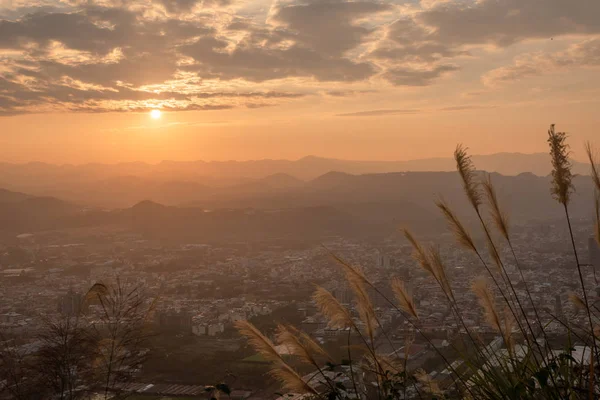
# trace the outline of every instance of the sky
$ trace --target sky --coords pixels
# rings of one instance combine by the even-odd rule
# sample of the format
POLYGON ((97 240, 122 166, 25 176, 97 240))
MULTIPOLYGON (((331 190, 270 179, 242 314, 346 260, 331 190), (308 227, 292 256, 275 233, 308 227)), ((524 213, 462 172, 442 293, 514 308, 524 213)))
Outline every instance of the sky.
POLYGON ((457 143, 465 143, 473 154, 546 151, 546 130, 551 123, 568 132, 575 158, 583 159, 583 143, 588 139, 600 145, 600 0, 111 0, 0 0, 0 162, 31 162, 70 163, 181 160, 297 159, 307 155, 366 160, 399 160, 450 156, 457 143), (161 110, 159 118, 151 118, 152 110, 161 110))

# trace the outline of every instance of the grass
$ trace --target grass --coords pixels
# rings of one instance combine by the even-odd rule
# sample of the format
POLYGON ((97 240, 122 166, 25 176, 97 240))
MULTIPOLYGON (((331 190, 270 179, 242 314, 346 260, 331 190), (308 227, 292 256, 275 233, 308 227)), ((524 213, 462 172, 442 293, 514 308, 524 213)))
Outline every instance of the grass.
MULTIPOLYGON (((547 132, 553 171, 549 193, 563 210, 573 258, 572 268, 577 272, 579 288, 571 297, 577 311, 585 315, 586 324, 577 324, 577 312, 564 316, 549 315, 552 322, 562 325, 567 333, 559 351, 549 345, 551 336, 546 332, 548 315, 540 315, 546 310, 534 301, 513 244, 507 214, 501 207, 491 177, 477 171, 465 147, 457 146, 454 156, 465 194, 487 245, 483 251, 473 239, 474 235, 442 198, 436 204, 454 236, 458 247, 469 253, 480 265, 480 276, 472 282, 472 289, 489 326, 498 336, 497 347, 491 349, 465 317, 456 298, 464 294, 455 292, 443 258, 435 246, 424 246, 408 229, 403 232, 413 248, 416 264, 435 282, 449 306, 453 317, 460 328, 459 343, 451 345, 456 359, 448 359, 449 352, 435 347, 429 334, 421 328, 418 308, 413 300, 409 283, 390 276, 390 284, 396 299, 390 299, 358 269, 335 255, 331 255, 343 272, 354 295, 354 305, 352 309, 340 304, 330 292, 323 288, 317 288, 313 299, 333 328, 349 328, 345 360, 336 362, 307 335, 290 326, 279 325, 273 341, 247 322, 237 323, 240 331, 263 358, 271 363, 271 373, 288 391, 330 400, 357 396, 368 399, 447 398, 495 399, 596 399, 600 393, 600 373, 597 341, 600 328, 593 322, 600 320, 600 309, 590 301, 588 292, 594 285, 586 281, 587 267, 581 263, 572 229, 569 207, 573 189, 569 147, 566 133, 556 131, 553 124, 547 132), (442 379, 421 369, 410 370, 408 353, 400 361, 378 353, 375 337, 390 340, 371 301, 370 292, 380 297, 410 324, 415 336, 405 337, 405 348, 409 348, 416 338, 432 347, 448 372, 442 379), (299 360, 314 370, 312 378, 302 377, 287 360, 277 354, 275 345, 286 345, 299 360), (577 360, 572 356, 576 344, 588 349, 589 359, 577 360), (519 278, 511 277, 506 268, 509 263, 516 266, 519 278), (510 249, 508 257, 499 250, 501 246, 510 249), (534 311, 534 317, 524 311, 531 307, 534 311), (351 336, 359 339, 359 345, 352 343, 351 336), (525 295, 515 289, 524 287, 525 295)), ((585 147, 591 164, 591 178, 595 186, 596 199, 590 210, 595 209, 596 224, 594 233, 600 246, 600 163, 590 144, 585 147)), ((566 288, 551 288, 555 291, 566 288)))

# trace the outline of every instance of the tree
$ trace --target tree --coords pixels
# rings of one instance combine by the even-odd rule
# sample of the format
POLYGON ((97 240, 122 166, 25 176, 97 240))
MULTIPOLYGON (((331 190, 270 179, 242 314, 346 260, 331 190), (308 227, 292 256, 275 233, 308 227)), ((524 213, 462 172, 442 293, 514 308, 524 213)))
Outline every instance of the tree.
POLYGON ((148 330, 148 322, 154 310, 157 298, 152 300, 147 297, 139 285, 125 283, 117 279, 114 285, 95 284, 86 297, 86 302, 96 302, 99 306, 99 317, 97 323, 92 324, 98 341, 98 347, 97 358, 95 363, 97 379, 101 383, 105 399, 109 397, 109 392, 118 394, 124 391, 124 385, 132 380, 147 358, 148 352, 145 346, 150 334, 148 330))
POLYGON ((60 319, 46 322, 46 327, 39 336, 41 347, 35 356, 35 368, 40 384, 40 388, 43 388, 55 398, 69 400, 85 398, 88 392, 94 385, 94 375, 93 364, 96 357, 98 340, 94 333, 89 326, 84 325, 79 317, 67 316, 60 319))

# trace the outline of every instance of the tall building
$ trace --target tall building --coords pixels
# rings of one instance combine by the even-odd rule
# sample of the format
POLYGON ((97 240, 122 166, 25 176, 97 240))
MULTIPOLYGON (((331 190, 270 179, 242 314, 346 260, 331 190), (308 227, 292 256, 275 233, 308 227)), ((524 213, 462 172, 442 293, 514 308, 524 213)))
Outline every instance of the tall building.
POLYGON ((588 241, 589 256, 590 262, 590 263, 596 271, 600 271, 600 247, 596 241, 594 237, 590 237, 588 241))
POLYGON ((189 312, 185 311, 175 312, 170 311, 167 311, 159 313, 158 318, 159 324, 161 328, 166 330, 173 331, 192 332, 192 316, 189 312))
POLYGON ((83 296, 79 293, 73 292, 72 287, 68 293, 59 298, 58 305, 58 312, 65 315, 76 315, 80 313, 83 302, 83 296))
POLYGON ((554 311, 556 316, 560 318, 564 318, 563 311, 561 297, 560 293, 557 293, 555 296, 555 307, 554 311))
POLYGON ((378 250, 377 249, 374 256, 375 266, 378 268, 390 269, 392 266, 393 260, 389 255, 383 254, 378 250))

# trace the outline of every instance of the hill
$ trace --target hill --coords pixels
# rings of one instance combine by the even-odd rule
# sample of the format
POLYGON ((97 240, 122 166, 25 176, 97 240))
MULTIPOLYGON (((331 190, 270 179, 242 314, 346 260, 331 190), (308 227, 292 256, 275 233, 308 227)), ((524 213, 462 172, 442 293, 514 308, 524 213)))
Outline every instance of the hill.
MULTIPOLYGON (((0 214, 0 230, 7 234, 79 227, 91 227, 115 224, 125 229, 152 237, 166 240, 211 242, 236 241, 242 242, 280 239, 285 240, 317 240, 326 236, 342 236, 346 237, 387 234, 403 225, 420 226, 430 229, 443 223, 433 201, 443 197, 461 217, 467 221, 474 217, 462 191, 459 176, 454 172, 404 172, 355 175, 339 172, 331 172, 308 182, 300 182, 288 177, 279 177, 223 188, 212 188, 199 192, 183 183, 176 185, 181 193, 188 191, 203 198, 183 206, 174 206, 151 200, 142 201, 133 206, 111 211, 88 209, 52 197, 38 197, 0 190, 0 214)), ((563 217, 561 208, 550 196, 550 178, 527 173, 514 176, 505 176, 493 172, 492 177, 501 203, 513 220, 522 223, 533 220, 550 220, 563 217)), ((573 196, 571 211, 574 218, 590 218, 592 214, 593 190, 591 179, 585 175, 574 178, 576 190, 573 196)), ((163 188, 165 198, 172 195, 168 188, 163 188)))
MULTIPOLYGON (((334 171, 352 175, 376 174, 396 172, 438 172, 453 171, 455 166, 452 158, 438 158, 402 161, 351 161, 309 156, 295 161, 285 160, 265 160, 209 162, 202 161, 186 162, 165 161, 158 164, 132 163, 113 164, 55 165, 41 163, 19 164, 0 164, 0 186, 13 191, 29 193, 38 196, 51 196, 97 207, 120 208, 129 207, 145 199, 168 205, 179 205, 236 195, 251 196, 261 196, 266 193, 282 193, 303 187, 306 183, 334 171)), ((497 153, 499 154, 473 156, 473 160, 479 169, 513 177, 526 171, 538 176, 547 176, 551 167, 548 154, 497 153)), ((574 161, 574 172, 578 174, 588 174, 588 165, 574 161)))

